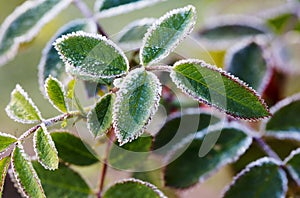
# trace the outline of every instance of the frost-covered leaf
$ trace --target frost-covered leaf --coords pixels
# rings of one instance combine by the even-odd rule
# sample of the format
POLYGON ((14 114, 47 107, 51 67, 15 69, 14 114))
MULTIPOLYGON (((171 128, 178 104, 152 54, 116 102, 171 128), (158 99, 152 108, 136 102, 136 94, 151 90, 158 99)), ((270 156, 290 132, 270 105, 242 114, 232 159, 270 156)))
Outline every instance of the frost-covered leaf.
POLYGON ((6 156, 8 157, 2 157, 0 160, 0 175, 1 173, 0 180, 0 197, 2 197, 3 188, 5 179, 7 172, 10 161, 10 156, 6 156))
POLYGON ((27 197, 34 197, 39 198, 46 197, 42 188, 40 180, 37 175, 31 163, 28 159, 28 157, 25 153, 21 143, 18 143, 18 144, 15 148, 12 154, 12 165, 13 175, 16 181, 16 183, 24 196, 27 197))
POLYGON ((161 91, 161 85, 157 77, 152 73, 147 71, 143 68, 139 68, 134 70, 133 70, 125 77, 119 90, 117 93, 116 99, 114 104, 113 115, 113 121, 115 132, 119 142, 121 145, 131 141, 135 139, 141 135, 155 113, 158 107, 161 91))
POLYGON ((235 177, 231 185, 229 186, 224 195, 224 198, 233 198, 237 197, 250 198, 256 197, 257 198, 267 198, 265 197, 280 198, 284 197, 287 190, 287 178, 285 173, 283 169, 281 168, 279 163, 269 158, 262 158, 250 164, 235 177))
POLYGON ((300 185, 300 150, 299 148, 297 149, 292 151, 288 157, 284 160, 284 163, 293 179, 297 182, 298 185, 300 185))
POLYGON ((94 7, 95 12, 99 13, 95 16, 98 18, 102 18, 109 17, 126 13, 136 10, 146 7, 150 6, 159 2, 163 2, 165 0, 112 0, 97 0, 94 7))
POLYGON ((21 86, 17 84, 15 89, 12 92, 10 101, 5 110, 6 110, 7 115, 12 119, 18 122, 30 124, 31 123, 35 123, 41 120, 41 114, 33 102, 31 98, 29 98, 27 93, 25 92, 21 86))
POLYGON ((166 196, 155 186, 147 182, 146 182, 136 179, 130 178, 132 179, 125 179, 120 181, 116 183, 112 186, 104 193, 103 198, 116 198, 121 196, 123 198, 133 198, 131 197, 140 198, 166 198, 166 196))
POLYGON ((151 137, 153 136, 148 136, 144 137, 140 137, 137 139, 124 145, 120 146, 118 146, 114 145, 111 150, 109 155, 108 162, 113 168, 117 169, 126 170, 130 170, 137 167, 141 167, 146 159, 148 155, 151 148, 153 138, 151 137))
POLYGON ((55 41, 54 45, 56 49, 60 55, 61 59, 65 62, 66 66, 66 71, 84 80, 88 80, 97 82, 103 78, 109 78, 123 75, 127 72, 129 68, 129 64, 127 59, 125 55, 119 47, 105 37, 97 34, 87 33, 80 31, 65 35, 64 35, 55 41))
POLYGON ((45 83, 45 89, 46 95, 52 105, 59 111, 63 113, 64 113, 68 112, 68 108, 66 100, 66 94, 63 86, 61 82, 55 78, 50 75, 47 79, 45 83))
POLYGON ((270 110, 273 115, 269 120, 266 120, 262 126, 262 130, 266 130, 266 135, 271 136, 273 136, 279 138, 290 138, 300 140, 300 119, 299 115, 300 107, 300 94, 296 94, 296 95, 287 98, 279 102, 274 106, 270 109, 270 110))
POLYGON ((40 179, 47 198, 59 198, 63 197, 82 198, 88 198, 92 193, 92 191, 87 184, 79 174, 73 170, 66 166, 60 163, 58 169, 53 171, 45 170, 37 161, 33 161, 32 163, 40 179))
POLYGON ((175 9, 169 12, 157 20, 148 30, 143 40, 143 44, 140 50, 140 61, 144 66, 152 64, 157 62, 169 55, 172 51, 180 42, 184 38, 191 32, 194 26, 196 18, 196 11, 194 7, 189 5, 183 8, 175 9))
POLYGON ((12 144, 16 142, 17 142, 17 138, 12 135, 5 133, 0 132, 0 153, 4 151, 12 144))
POLYGON ((260 92, 262 91, 267 83, 268 79, 270 78, 270 74, 268 74, 267 62, 265 55, 261 46, 256 42, 251 41, 251 42, 244 43, 236 45, 229 50, 226 55, 225 62, 226 71, 235 76, 239 78, 248 84, 254 89, 260 92))
POLYGON ((134 46, 139 46, 142 44, 142 40, 148 29, 155 21, 157 19, 151 18, 144 18, 142 19, 141 19, 134 21, 126 26, 121 30, 121 34, 119 37, 118 41, 120 44, 134 46))
POLYGON ((43 123, 40 128, 36 131, 35 131, 33 140, 34 142, 34 150, 38 159, 38 160, 44 168, 51 170, 57 169, 58 167, 59 160, 58 158, 58 154, 53 141, 47 129, 43 123))
POLYGON ((68 132, 52 132, 51 135, 57 149, 59 158, 60 158, 65 162, 66 162, 77 165, 82 166, 90 165, 95 163, 99 160, 91 153, 92 149, 86 144, 77 137, 73 135, 68 132))
POLYGON ((37 0, 33 1, 26 1, 21 5, 14 10, 5 20, 2 24, 0 30, 0 66, 4 64, 13 58, 17 54, 18 48, 21 43, 30 41, 35 37, 43 26, 53 18, 61 11, 69 5, 72 0, 37 0))
POLYGON ((87 32, 96 32, 96 27, 94 23, 88 20, 73 20, 65 25, 59 29, 46 45, 44 49, 43 50, 41 59, 38 67, 39 73, 39 84, 42 91, 44 92, 44 83, 45 81, 50 75, 56 78, 61 80, 64 74, 65 68, 63 61, 60 59, 59 55, 55 49, 53 45, 53 43, 55 40, 63 35, 74 32, 78 31, 83 30, 87 32))
POLYGON ((107 94, 102 97, 90 111, 87 116, 87 125, 89 130, 93 135, 95 137, 100 136, 106 133, 111 126, 112 122, 112 111, 113 105, 115 98, 115 94, 107 94))
POLYGON ((245 83, 223 71, 202 61, 201 60, 190 60, 185 60, 176 62, 171 73, 171 77, 175 84, 187 94, 200 102, 203 102, 214 107, 234 117, 249 120, 254 120, 264 118, 270 115, 264 102, 257 94, 254 90, 246 86, 245 83))
POLYGON ((241 127, 227 126, 226 128, 222 128, 222 126, 219 126, 211 129, 208 132, 204 131, 199 132, 196 136, 193 134, 189 136, 184 140, 182 140, 183 143, 176 148, 170 158, 176 156, 180 153, 179 157, 166 166, 165 173, 165 177, 166 185, 171 187, 182 188, 190 187, 198 182, 202 182, 226 164, 234 162, 247 150, 253 140, 245 133, 247 129, 241 127), (200 148, 204 141, 205 136, 213 136, 220 133, 220 135, 217 141, 210 151, 205 156, 201 157, 199 155, 200 148))

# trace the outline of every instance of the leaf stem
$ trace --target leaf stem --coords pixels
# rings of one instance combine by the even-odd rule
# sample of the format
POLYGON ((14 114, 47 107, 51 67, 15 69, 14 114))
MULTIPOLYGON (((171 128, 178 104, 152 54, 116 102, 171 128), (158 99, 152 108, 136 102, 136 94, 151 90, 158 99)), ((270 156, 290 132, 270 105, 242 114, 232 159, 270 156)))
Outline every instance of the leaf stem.
POLYGON ((262 150, 270 157, 280 162, 282 162, 281 158, 277 155, 278 154, 271 149, 273 148, 269 148, 271 147, 260 137, 255 137, 253 138, 262 150))
POLYGON ((148 66, 144 68, 148 71, 163 71, 170 72, 172 71, 172 67, 171 66, 163 65, 160 65, 156 66, 148 66))

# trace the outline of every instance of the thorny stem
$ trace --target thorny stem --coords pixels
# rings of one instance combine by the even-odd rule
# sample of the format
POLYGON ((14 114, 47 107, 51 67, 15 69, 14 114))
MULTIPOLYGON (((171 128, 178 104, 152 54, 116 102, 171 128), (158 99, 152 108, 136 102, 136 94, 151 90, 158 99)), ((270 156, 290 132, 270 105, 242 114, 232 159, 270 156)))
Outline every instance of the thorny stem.
POLYGON ((269 148, 271 147, 262 139, 263 138, 257 137, 252 138, 256 141, 259 146, 269 157, 273 158, 278 161, 281 162, 282 162, 281 158, 277 155, 278 154, 271 149, 273 148, 269 148))

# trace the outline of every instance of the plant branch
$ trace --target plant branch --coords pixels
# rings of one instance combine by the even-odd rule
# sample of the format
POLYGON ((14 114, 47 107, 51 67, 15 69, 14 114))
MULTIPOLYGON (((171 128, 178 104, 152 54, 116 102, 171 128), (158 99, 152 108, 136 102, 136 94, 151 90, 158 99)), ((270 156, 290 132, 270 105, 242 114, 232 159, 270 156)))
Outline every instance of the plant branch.
POLYGON ((144 68, 148 71, 162 71, 171 72, 172 71, 172 67, 171 66, 161 65, 159 66, 148 66, 144 68))
POLYGON ((253 138, 262 150, 270 157, 274 159, 280 161, 278 162, 282 162, 281 158, 277 155, 278 154, 271 149, 273 148, 269 148, 271 147, 261 138, 259 137, 255 137, 253 138))

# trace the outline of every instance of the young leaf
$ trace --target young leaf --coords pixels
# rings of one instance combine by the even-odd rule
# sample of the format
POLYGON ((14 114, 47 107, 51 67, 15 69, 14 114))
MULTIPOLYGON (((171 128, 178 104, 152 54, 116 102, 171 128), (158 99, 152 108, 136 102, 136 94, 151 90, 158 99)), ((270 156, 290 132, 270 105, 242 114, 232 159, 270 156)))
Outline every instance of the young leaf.
POLYGON ((106 133, 111 126, 112 122, 112 107, 115 99, 115 95, 113 94, 107 94, 102 97, 90 111, 87 116, 87 125, 90 132, 96 137, 100 136, 106 133))
POLYGON ((99 160, 91 153, 92 149, 88 147, 88 145, 83 142, 77 137, 67 132, 52 132, 51 135, 57 149, 59 158, 60 158, 65 162, 66 162, 77 165, 82 166, 90 165, 95 163, 99 160))
POLYGON ((150 6, 159 2, 165 1, 163 0, 119 0, 115 1, 107 0, 97 0, 95 3, 94 9, 96 13, 99 13, 95 16, 98 18, 102 18, 109 17, 126 13, 139 9, 150 6))
POLYGON ((249 120, 256 120, 262 118, 268 117, 270 114, 263 100, 258 96, 254 90, 246 86, 245 83, 223 71, 202 61, 193 59, 191 60, 185 60, 176 62, 171 73, 171 77, 175 84, 187 94, 200 102, 203 102, 225 112, 233 117, 249 120))
POLYGON ((42 188, 40 180, 37 175, 31 163, 28 159, 28 157, 25 153, 21 143, 18 143, 18 144, 15 148, 12 154, 12 168, 14 177, 18 186, 25 198, 26 197, 35 197, 39 198, 46 197, 42 188))
POLYGON ((132 179, 125 179, 120 181, 116 183, 112 186, 104 193, 103 198, 113 198, 122 196, 122 198, 133 198, 131 197, 140 198, 166 198, 166 196, 155 186, 147 182, 146 182, 136 179, 130 178, 132 179))
POLYGON ((115 77, 123 75, 127 72, 129 68, 129 64, 127 59, 124 53, 113 42, 109 40, 106 37, 96 34, 87 33, 80 31, 70 34, 64 35, 60 38, 56 40, 54 44, 55 48, 61 56, 61 59, 66 63, 66 71, 84 80, 88 80, 97 82, 103 78, 108 78, 115 77))
POLYGON ((148 30, 143 40, 143 44, 140 50, 140 61, 144 66, 152 64, 157 62, 166 57, 180 42, 184 38, 189 34, 190 34, 194 26, 196 18, 196 12, 194 7, 189 5, 183 8, 176 9, 169 12, 163 16, 154 23, 148 30))
POLYGON ((268 73, 267 62, 265 55, 261 46, 256 42, 251 41, 251 42, 244 43, 236 45, 229 50, 226 55, 225 60, 225 70, 231 74, 238 77, 245 82, 249 84, 253 89, 258 90, 258 92, 262 92, 267 83, 270 76, 268 73))
POLYGON ((300 94, 296 94, 296 95, 287 98, 279 102, 274 106, 270 109, 270 110, 273 115, 270 119, 266 120, 262 126, 262 130, 266 130, 266 135, 271 136, 273 136, 279 138, 290 138, 300 140, 300 119, 298 115, 300 110, 300 94))
POLYGON ((285 194, 287 190, 287 178, 285 173, 280 167, 279 163, 269 158, 263 158, 251 163, 234 178, 234 180, 225 192, 224 198, 238 197, 249 198, 257 197, 255 198, 264 198, 268 197, 279 198, 285 197, 285 194))
POLYGON ((115 168, 115 169, 128 170, 135 168, 142 165, 144 160, 146 159, 148 155, 151 148, 153 138, 151 137, 153 136, 147 136, 145 137, 140 137, 137 139, 133 141, 122 146, 118 146, 114 145, 111 150, 108 158, 108 162, 111 166, 115 168))
POLYGON ((68 111, 68 107, 66 101, 66 94, 62 84, 60 81, 50 75, 47 79, 45 83, 45 89, 46 95, 52 105, 59 111, 63 113, 67 113, 68 111))
POLYGON ((34 150, 38 159, 38 160, 44 168, 51 170, 57 169, 59 161, 57 151, 55 147, 54 143, 47 129, 43 123, 40 128, 34 133, 34 139, 33 137, 34 145, 34 150))
POLYGON ((119 43, 128 46, 126 45, 135 46, 140 46, 142 42, 142 40, 148 29, 155 21, 157 19, 151 18, 145 18, 141 19, 134 21, 126 26, 121 30, 121 34, 118 40, 119 43))
POLYGON ((15 89, 12 92, 10 101, 5 110, 6 110, 7 115, 12 119, 16 121, 21 123, 25 123, 29 124, 38 122, 42 119, 40 111, 37 108, 31 99, 32 98, 29 98, 27 93, 25 92, 21 86, 17 84, 15 89))
POLYGON ((253 140, 245 133, 248 130, 240 126, 236 127, 228 126, 227 128, 223 128, 221 127, 212 128, 208 132, 202 131, 197 134, 195 139, 190 139, 195 137, 194 133, 181 142, 191 142, 189 145, 181 144, 174 150, 172 155, 173 157, 184 151, 181 155, 172 162, 166 166, 165 173, 165 181, 167 186, 179 188, 186 188, 192 186, 198 182, 202 182, 213 174, 222 167, 237 160, 248 148, 253 140), (211 136, 221 133, 216 143, 210 151, 203 157, 199 157, 199 150, 204 140, 205 136, 211 136), (185 141, 187 140, 193 140, 191 141, 185 141))
POLYGON ((34 1, 26 1, 20 6, 15 9, 5 20, 2 24, 0 30, 0 66, 3 65, 10 60, 16 55, 18 48, 21 43, 30 41, 35 37, 43 26, 53 18, 61 11, 69 5, 72 0, 38 0, 34 1))
POLYGON ((17 138, 12 135, 5 133, 0 132, 0 153, 1 153, 7 149, 10 145, 16 142, 17 142, 17 138))
POLYGON ((3 188, 5 179, 7 172, 10 161, 10 156, 6 156, 8 157, 2 157, 0 160, 0 175, 1 173, 0 182, 0 197, 2 197, 3 188))
POLYGON ((79 174, 73 170, 66 166, 60 163, 58 169, 54 171, 45 170, 37 161, 33 161, 32 163, 40 179, 47 198, 58 198, 62 197, 83 198, 87 198, 91 195, 92 191, 87 184, 79 174))
POLYGON ((115 133, 117 137, 120 144, 121 145, 131 141, 135 139, 141 135, 155 113, 158 107, 161 91, 161 85, 157 77, 153 73, 145 71, 145 68, 139 68, 134 70, 133 70, 125 77, 119 90, 117 93, 116 99, 114 104, 113 115, 113 124, 115 129, 115 133))
POLYGON ((54 36, 52 37, 43 50, 41 59, 38 67, 39 83, 42 92, 44 92, 44 83, 45 81, 50 75, 54 77, 54 78, 61 79, 64 73, 65 69, 64 63, 63 63, 53 45, 53 43, 55 40, 63 35, 74 32, 78 31, 83 30, 87 32, 96 32, 96 27, 94 23, 89 20, 85 20, 79 19, 81 20, 74 20, 68 23, 58 30, 54 36))

